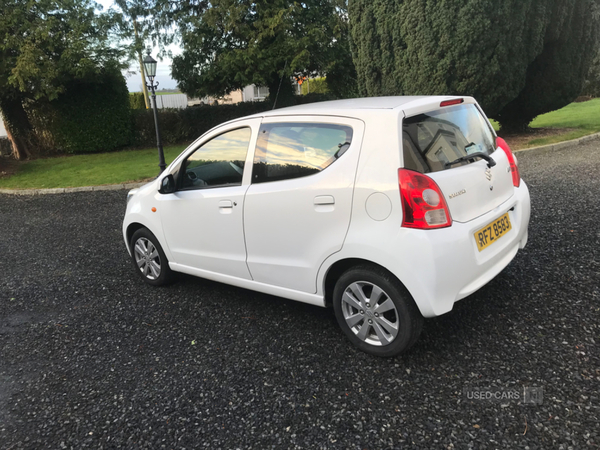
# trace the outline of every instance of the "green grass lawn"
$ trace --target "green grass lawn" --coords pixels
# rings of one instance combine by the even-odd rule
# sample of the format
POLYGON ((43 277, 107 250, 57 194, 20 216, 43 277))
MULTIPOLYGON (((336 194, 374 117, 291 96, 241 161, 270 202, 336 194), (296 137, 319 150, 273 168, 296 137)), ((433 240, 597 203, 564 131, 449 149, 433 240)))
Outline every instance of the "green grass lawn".
MULTIPOLYGON (((140 181, 158 176, 158 150, 154 149, 132 150, 116 152, 85 155, 78 155, 41 159, 16 163, 17 167, 16 173, 8 177, 0 177, 0 188, 17 188, 21 189, 36 188, 51 188, 74 187, 122 183, 140 181)), ((185 146, 171 146, 164 149, 166 163, 168 164, 185 149, 185 146)))
MULTIPOLYGON (((158 158, 156 148, 140 150, 130 150, 118 152, 59 157, 12 163, 15 170, 13 175, 0 177, 0 188, 15 188, 19 189, 38 188, 55 188, 127 183, 153 178, 158 174, 158 158)), ((512 148, 517 149, 565 141, 600 131, 600 98, 581 103, 573 103, 559 110, 539 116, 532 123, 533 128, 571 128, 566 132, 542 138, 520 139, 524 142, 512 148)), ((172 146, 165 148, 165 158, 168 165, 186 146, 172 146)), ((499 126, 494 122, 494 127, 499 126)))
MULTIPOLYGON (((600 98, 585 102, 577 103, 573 103, 559 110, 548 113, 537 117, 531 124, 531 128, 570 128, 574 129, 558 134, 541 138, 533 138, 517 148, 526 148, 550 144, 575 139, 587 135, 600 132, 600 98)), ((498 124, 492 120, 493 127, 498 131, 498 124)))

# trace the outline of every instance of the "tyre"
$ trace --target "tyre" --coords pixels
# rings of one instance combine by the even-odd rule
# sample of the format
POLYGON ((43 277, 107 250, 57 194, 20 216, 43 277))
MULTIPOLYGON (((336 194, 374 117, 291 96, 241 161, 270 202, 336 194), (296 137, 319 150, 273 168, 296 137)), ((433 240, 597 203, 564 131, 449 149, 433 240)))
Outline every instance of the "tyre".
POLYGON ((409 349, 417 341, 422 328, 423 318, 409 293, 399 281, 385 270, 374 266, 361 266, 349 270, 340 277, 335 286, 333 296, 333 305, 338 324, 353 344, 361 350, 372 355, 383 357, 394 357, 409 349))
POLYGON ((174 278, 174 274, 169 267, 168 262, 163 250, 155 236, 147 228, 139 228, 133 235, 130 242, 131 255, 132 261, 136 271, 142 278, 147 283, 154 286, 159 286, 168 284, 172 282, 174 278))

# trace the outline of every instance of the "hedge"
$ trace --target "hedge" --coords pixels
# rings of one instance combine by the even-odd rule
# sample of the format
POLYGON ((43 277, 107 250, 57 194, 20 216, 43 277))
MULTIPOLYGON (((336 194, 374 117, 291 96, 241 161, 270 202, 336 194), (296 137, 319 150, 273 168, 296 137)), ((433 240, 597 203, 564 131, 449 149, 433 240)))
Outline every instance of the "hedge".
MULTIPOLYGON (((267 111, 272 109, 272 103, 266 101, 262 102, 245 102, 234 105, 202 105, 194 106, 183 109, 164 109, 158 110, 158 117, 163 145, 170 145, 190 143, 210 129, 222 123, 238 118, 267 111)), ((132 110, 132 145, 136 147, 147 147, 156 145, 156 135, 153 114, 152 110, 132 110)), ((332 100, 333 96, 325 94, 310 94, 303 96, 297 96, 295 100, 296 104, 303 104, 326 100, 332 100)))
POLYGON ((57 99, 32 109, 29 113, 39 138, 40 144, 44 153, 87 153, 116 150, 131 144, 132 132, 130 124, 130 102, 125 79, 117 69, 100 74, 93 80, 75 80, 66 84, 65 93, 60 95, 57 99))
POLYGON ((144 96, 145 95, 141 92, 136 92, 128 94, 130 95, 129 100, 130 98, 130 106, 132 110, 140 109, 145 110, 146 106, 144 96))

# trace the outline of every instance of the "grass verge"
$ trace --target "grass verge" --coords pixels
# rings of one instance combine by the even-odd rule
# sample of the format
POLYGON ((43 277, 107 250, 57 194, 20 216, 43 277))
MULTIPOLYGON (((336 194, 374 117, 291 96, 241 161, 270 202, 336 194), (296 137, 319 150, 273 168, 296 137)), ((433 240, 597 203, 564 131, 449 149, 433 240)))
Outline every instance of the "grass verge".
MULTIPOLYGON (((158 154, 157 149, 143 149, 106 153, 57 157, 10 163, 15 172, 9 176, 0 177, 0 188, 16 188, 20 189, 39 188, 52 188, 75 187, 123 183, 140 181, 153 178, 158 174, 158 154)), ((185 149, 185 146, 171 146, 164 149, 166 163, 168 164, 185 149)), ((2 170, 0 161, 0 173, 2 170)))
MULTIPOLYGON (((561 109, 537 117, 531 124, 532 132, 516 136, 506 136, 506 138, 513 149, 522 149, 556 143, 579 138, 593 133, 600 132, 600 99, 594 99, 589 101, 577 103, 572 103, 561 109)), ((498 123, 492 122, 496 130, 498 131, 498 123)))

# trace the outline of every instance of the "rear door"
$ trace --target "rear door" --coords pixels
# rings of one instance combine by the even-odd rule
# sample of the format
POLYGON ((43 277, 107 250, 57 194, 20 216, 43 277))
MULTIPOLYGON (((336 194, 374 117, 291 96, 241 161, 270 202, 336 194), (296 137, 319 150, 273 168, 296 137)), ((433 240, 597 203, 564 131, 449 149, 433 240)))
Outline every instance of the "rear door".
POLYGON ((424 173, 436 181, 445 196, 453 220, 459 222, 467 222, 480 216, 495 208, 510 198, 514 192, 509 162, 504 151, 496 147, 494 134, 487 120, 474 102, 442 107, 437 105, 427 112, 412 115, 408 112, 403 121, 402 132, 404 167, 424 173), (490 156, 496 164, 490 168, 487 161, 477 158, 453 164, 449 164, 462 157, 479 152, 490 156))
POLYGON ((244 206, 244 225, 249 269, 255 281, 310 293, 316 292, 316 278, 319 267, 326 258, 342 248, 350 221, 353 189, 360 147, 364 130, 363 122, 355 119, 328 117, 295 116, 262 119, 253 165, 252 182, 246 194, 244 206))

